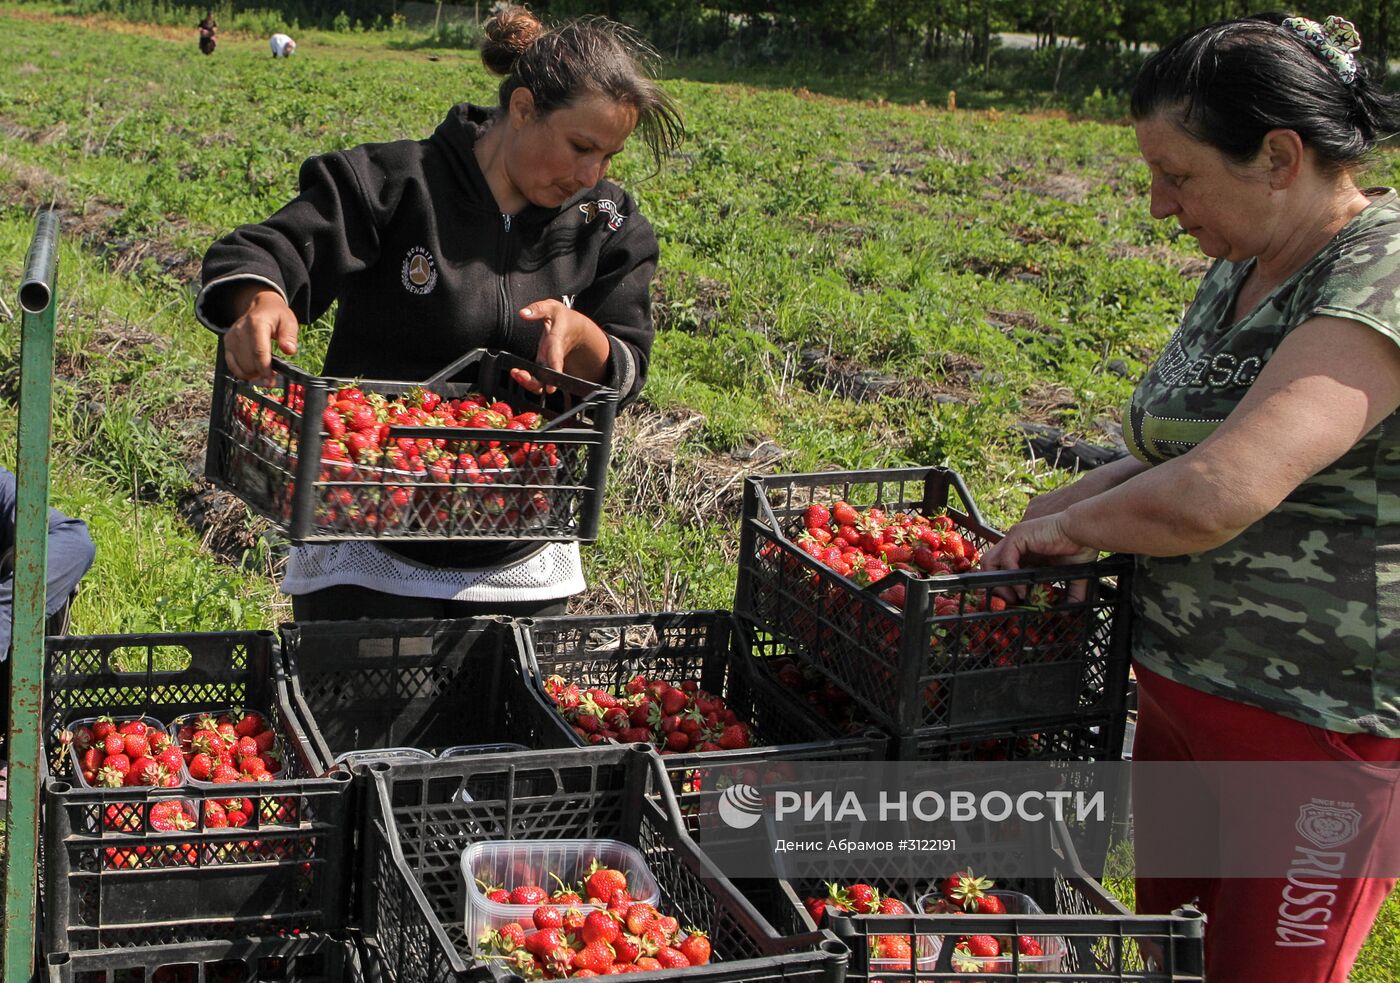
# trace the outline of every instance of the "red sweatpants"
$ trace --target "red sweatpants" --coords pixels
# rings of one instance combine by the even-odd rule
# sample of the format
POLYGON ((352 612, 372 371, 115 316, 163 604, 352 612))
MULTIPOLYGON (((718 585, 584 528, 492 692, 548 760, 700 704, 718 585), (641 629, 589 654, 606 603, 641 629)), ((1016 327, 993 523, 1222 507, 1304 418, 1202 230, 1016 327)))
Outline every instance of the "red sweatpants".
MULTIPOLYGON (((1209 983, 1344 983, 1372 927, 1379 908, 1397 884, 1395 877, 1339 878, 1330 883, 1293 884, 1282 878, 1138 878, 1136 885, 1138 912, 1164 914, 1193 900, 1206 915, 1206 976, 1209 983)), ((1136 665, 1139 693, 1139 715, 1133 753, 1134 761, 1362 761, 1388 765, 1400 761, 1400 740, 1329 731, 1184 686, 1136 665)), ((1135 835, 1139 843, 1152 835, 1153 824, 1170 817, 1135 815, 1135 835)), ((1293 817, 1259 817, 1252 821, 1293 823, 1293 817)), ((1240 821, 1220 816, 1220 823, 1240 821)))

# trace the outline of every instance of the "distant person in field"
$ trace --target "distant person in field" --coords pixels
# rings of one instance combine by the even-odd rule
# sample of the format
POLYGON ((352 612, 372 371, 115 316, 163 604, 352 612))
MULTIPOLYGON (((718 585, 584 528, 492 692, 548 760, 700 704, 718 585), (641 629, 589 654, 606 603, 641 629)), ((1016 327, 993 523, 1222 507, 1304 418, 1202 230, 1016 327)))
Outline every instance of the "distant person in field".
MULTIPOLYGON (((1140 702, 1132 766, 1153 762, 1335 762, 1334 787, 1278 788, 1279 802, 1221 804, 1221 788, 1204 789, 1199 808, 1135 810, 1137 858, 1160 857, 1155 869, 1170 872, 1181 824, 1205 830, 1223 858, 1252 843, 1279 844, 1277 876, 1139 876, 1135 892, 1140 913, 1166 913, 1195 899, 1206 915, 1206 978, 1214 982, 1343 983, 1397 877, 1378 851, 1394 838, 1400 782, 1400 518, 1400 202, 1394 189, 1359 185, 1360 168, 1400 127, 1400 100, 1384 92, 1357 56, 1362 38, 1346 20, 1263 15, 1205 26, 1166 46, 1143 63, 1130 100, 1138 143, 1150 175, 1150 215, 1176 224, 1214 261, 1175 333, 1136 389, 1121 418, 1130 456, 1032 501, 1021 522, 982 556, 984 570, 1080 562, 1107 550, 1135 554, 1133 651, 1140 702), (1310 843, 1328 853, 1327 868, 1294 882, 1310 843)), ((1152 793, 1135 780, 1134 799, 1152 793)))
POLYGON ((204 17, 198 26, 199 36, 199 48, 203 54, 209 55, 214 52, 217 42, 217 23, 212 11, 207 11, 204 17))
MULTIPOLYGON (((95 558, 95 549, 85 523, 51 508, 48 517, 47 578, 45 608, 46 634, 61 634, 67 631, 68 604, 81 579, 91 567, 95 558)), ((17 483, 14 474, 0 466, 0 695, 0 748, 8 738, 10 701, 11 651, 15 570, 17 483)))
MULTIPOLYGON (((547 30, 523 8, 510 7, 486 22, 482 59, 502 80, 494 107, 459 103, 428 139, 369 144, 313 158, 302 165, 299 195, 265 222, 240 228, 213 245, 205 256, 196 314, 206 326, 224 334, 228 369, 242 379, 269 381, 272 352, 295 353, 299 324, 311 323, 339 301, 323 371, 333 377, 419 381, 475 348, 496 348, 619 391, 625 403, 637 398, 645 381, 654 334, 649 289, 658 261, 658 240, 630 194, 605 178, 614 157, 637 131, 658 168, 683 137, 683 124, 673 100, 646 71, 653 53, 627 28, 596 17, 547 30)), ((562 613, 567 598, 585 588, 578 543, 347 542, 297 546, 282 584, 298 620, 562 613)), ((514 382, 537 394, 544 388, 531 374, 516 368, 514 382)))
POLYGON ((289 57, 296 52, 296 41, 284 33, 274 33, 270 39, 270 47, 273 58, 289 57))

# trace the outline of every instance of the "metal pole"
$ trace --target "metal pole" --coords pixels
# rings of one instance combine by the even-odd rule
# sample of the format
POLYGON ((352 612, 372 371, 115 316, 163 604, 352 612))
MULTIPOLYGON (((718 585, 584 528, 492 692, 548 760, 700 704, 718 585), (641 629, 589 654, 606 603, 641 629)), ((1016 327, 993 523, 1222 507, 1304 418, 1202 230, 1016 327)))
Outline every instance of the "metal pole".
POLYGON ((57 213, 49 210, 39 215, 18 297, 22 308, 20 399, 17 462, 16 541, 9 735, 9 807, 4 896, 4 979, 16 983, 33 979, 36 932, 36 886, 43 686, 49 478, 58 229, 57 213))

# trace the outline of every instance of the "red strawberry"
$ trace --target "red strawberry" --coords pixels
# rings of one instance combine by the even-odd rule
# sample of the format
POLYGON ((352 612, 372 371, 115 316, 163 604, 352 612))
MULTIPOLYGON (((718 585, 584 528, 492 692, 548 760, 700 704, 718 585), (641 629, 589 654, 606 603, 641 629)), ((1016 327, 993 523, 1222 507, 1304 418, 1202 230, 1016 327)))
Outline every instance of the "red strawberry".
POLYGON ((609 902, 617 890, 627 891, 627 878, 623 872, 605 867, 595 857, 590 866, 584 884, 586 894, 590 897, 609 902))
POLYGON ((179 800, 164 800, 153 804, 150 808, 150 829, 155 832, 169 832, 191 829, 195 824, 194 819, 186 812, 184 803, 179 800))
POLYGON ((597 973, 601 975, 608 973, 611 968, 615 955, 614 951, 610 945, 603 941, 593 941, 587 943, 574 957, 573 966, 578 969, 597 973))
POLYGON ((500 927, 498 935, 502 943, 509 946, 508 951, 519 948, 523 945, 525 937, 525 929, 517 922, 510 922, 500 927))
POLYGON ((844 501, 838 501, 831 506, 830 513, 832 519, 840 526, 855 526, 861 517, 854 508, 844 501))
MULTIPOLYGON (((114 731, 107 734, 102 738, 101 745, 102 751, 107 755, 126 753, 126 736, 114 731)), ((139 757, 142 755, 135 755, 132 757, 139 757)))
POLYGON ((252 737, 265 728, 262 717, 258 713, 235 709, 231 714, 234 720, 234 729, 236 734, 241 737, 252 737))
POLYGON ((147 724, 143 721, 138 719, 123 722, 118 728, 118 732, 124 735, 136 735, 145 736, 149 728, 147 724))
POLYGON ((686 955, 679 950, 669 946, 663 946, 656 951, 654 957, 660 964, 663 969, 676 969, 685 968, 691 965, 686 955))
POLYGON ((878 904, 878 896, 875 890, 869 885, 862 883, 857 883, 847 888, 847 897, 852 908, 856 913, 865 914, 874 912, 878 904))
POLYGON ((880 898, 877 908, 877 914, 905 914, 909 913, 909 909, 903 902, 896 898, 886 896, 880 898))
POLYGON ((711 945, 706 935, 696 930, 691 930, 689 935, 681 942, 678 948, 692 966, 704 965, 709 962, 711 951, 711 945))
POLYGON ((533 913, 532 920, 537 929, 558 928, 562 927, 563 916, 559 909, 546 906, 538 906, 533 913))
POLYGON ((911 948, 908 936, 898 935, 881 935, 872 937, 870 955, 872 959, 899 960, 907 964, 911 955, 911 948))
POLYGON ((564 937, 558 929, 544 929, 526 935, 523 941, 524 948, 533 955, 543 958, 564 946, 564 937))
POLYGON ((1027 956, 1039 956, 1044 954, 1042 946, 1036 938, 1024 935, 1019 935, 1017 941, 1021 954, 1027 956))
POLYGON ((997 956, 1001 954, 1000 944, 994 936, 986 935, 973 935, 960 940, 957 947, 966 949, 970 955, 981 958, 997 956))
POLYGON ((946 878, 940 889, 943 896, 969 910, 975 910, 977 899, 983 896, 995 883, 991 880, 975 875, 970 868, 946 878))
POLYGON ((537 905, 547 900, 548 896, 543 889, 535 885, 522 885, 510 891, 510 904, 537 905))
POLYGON ((605 912, 595 910, 586 916, 581 934, 585 943, 601 942, 606 943, 613 943, 621 933, 618 922, 605 912))
POLYGON ((828 529, 832 516, 830 511, 826 506, 819 503, 815 503, 808 506, 804 514, 804 526, 808 529, 828 529))
POLYGON ((629 906, 625 913, 625 921, 628 932, 634 935, 641 935, 644 930, 660 916, 656 908, 649 904, 638 902, 629 906))
POLYGON ((996 895, 984 894, 974 899, 975 911, 979 914, 1005 914, 1006 910, 1004 903, 996 895))
POLYGON ((227 762, 221 762, 215 766, 211 776, 211 782, 221 784, 237 782, 241 780, 241 774, 237 769, 227 762))
POLYGON ((210 755, 204 752, 199 752, 192 755, 187 765, 188 771, 191 778, 198 781, 208 781, 214 769, 214 762, 210 755))
POLYGON ((611 944, 617 961, 623 963, 634 963, 641 954, 642 950, 638 941, 630 936, 620 934, 611 944))
POLYGON ((717 742, 721 748, 728 750, 747 748, 752 744, 748 728, 745 724, 735 723, 724 728, 717 742))

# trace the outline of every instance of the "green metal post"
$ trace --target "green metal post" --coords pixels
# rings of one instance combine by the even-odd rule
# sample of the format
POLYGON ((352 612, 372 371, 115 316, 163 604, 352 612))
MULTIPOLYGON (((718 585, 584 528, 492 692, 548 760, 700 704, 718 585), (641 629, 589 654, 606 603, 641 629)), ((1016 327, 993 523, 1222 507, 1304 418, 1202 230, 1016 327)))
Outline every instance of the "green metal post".
POLYGON ((36 935, 36 881, 42 736, 40 732, 43 685, 49 479, 58 232, 57 214, 48 210, 40 215, 27 258, 19 296, 22 314, 20 397, 17 461, 16 541, 9 735, 9 807, 4 894, 4 980, 19 983, 33 979, 36 935))

